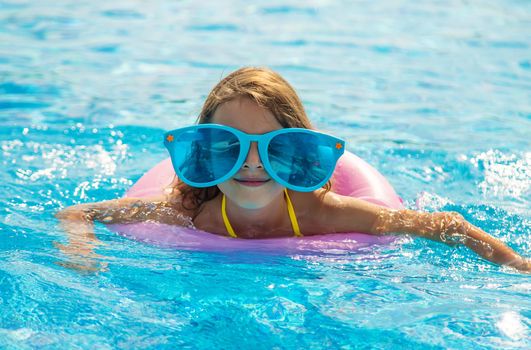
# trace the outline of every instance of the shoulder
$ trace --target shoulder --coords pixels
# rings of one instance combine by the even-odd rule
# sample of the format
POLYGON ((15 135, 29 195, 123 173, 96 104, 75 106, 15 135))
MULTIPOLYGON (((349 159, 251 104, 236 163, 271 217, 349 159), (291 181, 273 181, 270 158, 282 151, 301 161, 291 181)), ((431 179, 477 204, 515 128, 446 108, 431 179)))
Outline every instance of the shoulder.
POLYGON ((309 193, 296 192, 290 193, 302 231, 308 234, 316 234, 340 232, 369 232, 378 213, 383 207, 376 205, 358 198, 341 195, 333 192, 320 189, 309 193))
POLYGON ((331 192, 327 192, 323 190, 318 190, 311 192, 302 192, 288 191, 289 195, 294 207, 295 213, 301 229, 304 235, 309 235, 320 234, 328 232, 329 228, 328 224, 330 215, 333 211, 333 208, 338 205, 337 201, 336 194, 331 192))
POLYGON ((305 214, 311 215, 320 214, 331 214, 338 213, 345 210, 354 210, 365 206, 367 202, 357 198, 341 195, 331 191, 327 191, 321 189, 311 192, 299 192, 289 191, 290 198, 291 198, 294 205, 300 211, 305 214))
POLYGON ((194 214, 193 221, 194 227, 200 230, 215 234, 224 236, 228 236, 223 221, 220 210, 221 206, 221 196, 217 196, 209 201, 204 202, 198 210, 194 214))

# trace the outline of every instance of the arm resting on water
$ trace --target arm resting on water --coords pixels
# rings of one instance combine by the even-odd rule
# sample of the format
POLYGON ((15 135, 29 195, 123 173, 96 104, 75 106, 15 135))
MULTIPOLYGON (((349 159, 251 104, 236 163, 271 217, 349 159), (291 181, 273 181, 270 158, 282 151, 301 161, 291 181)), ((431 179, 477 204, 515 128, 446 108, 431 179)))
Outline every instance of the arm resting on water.
POLYGON ((184 225, 187 221, 169 203, 157 198, 148 199, 130 198, 121 198, 113 200, 93 203, 80 204, 68 207, 56 213, 55 217, 59 219, 60 227, 68 234, 68 244, 55 243, 56 247, 68 256, 72 261, 63 265, 81 270, 87 270, 92 271, 96 270, 94 265, 101 256, 95 253, 93 249, 102 244, 94 233, 94 220, 107 224, 130 223, 145 221, 151 221, 184 225))
POLYGON ((400 233, 407 233, 452 245, 463 244, 484 258, 495 263, 509 266, 524 272, 531 272, 531 260, 522 257, 503 242, 498 239, 491 236, 479 228, 471 224, 464 219, 462 215, 456 212, 443 212, 431 213, 419 212, 411 210, 399 210, 381 209, 379 212, 371 230, 373 234, 400 233))

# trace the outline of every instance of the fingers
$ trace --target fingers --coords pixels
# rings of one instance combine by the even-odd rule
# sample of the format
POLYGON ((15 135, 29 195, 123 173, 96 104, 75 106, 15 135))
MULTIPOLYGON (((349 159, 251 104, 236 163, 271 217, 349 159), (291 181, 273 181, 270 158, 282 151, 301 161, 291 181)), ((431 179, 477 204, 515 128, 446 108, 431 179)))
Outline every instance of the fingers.
POLYGON ((507 264, 508 266, 512 267, 521 272, 531 274, 531 261, 530 259, 520 258, 516 260, 518 261, 511 262, 507 264))
POLYGON ((93 251, 94 247, 93 245, 73 244, 67 244, 67 245, 54 241, 53 245, 64 254, 66 255, 68 260, 56 262, 57 265, 82 272, 103 272, 108 271, 108 263, 101 260, 105 258, 105 257, 93 251))
POLYGON ((63 261, 59 261, 54 263, 58 265, 79 272, 89 273, 93 273, 108 272, 108 264, 104 262, 99 263, 93 262, 94 263, 83 262, 63 261))

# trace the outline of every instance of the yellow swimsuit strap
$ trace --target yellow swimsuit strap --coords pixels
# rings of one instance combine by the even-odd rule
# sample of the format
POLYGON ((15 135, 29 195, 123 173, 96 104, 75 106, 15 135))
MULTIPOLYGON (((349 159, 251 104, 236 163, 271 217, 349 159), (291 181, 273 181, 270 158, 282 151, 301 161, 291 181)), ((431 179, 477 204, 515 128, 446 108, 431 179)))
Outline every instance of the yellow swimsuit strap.
MULTIPOLYGON (((292 203, 288 193, 285 188, 284 192, 288 209, 289 216, 292 226, 293 231, 296 237, 302 237, 298 223, 292 203)), ((223 193, 222 200, 221 210, 222 212, 222 216, 226 229, 231 237, 238 238, 228 218, 226 211, 226 198, 223 193)))

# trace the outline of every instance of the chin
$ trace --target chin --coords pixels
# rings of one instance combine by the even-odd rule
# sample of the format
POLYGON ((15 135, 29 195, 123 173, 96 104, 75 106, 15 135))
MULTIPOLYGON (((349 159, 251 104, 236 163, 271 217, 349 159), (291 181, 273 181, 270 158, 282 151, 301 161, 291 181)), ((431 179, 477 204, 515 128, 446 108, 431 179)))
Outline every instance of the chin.
POLYGON ((253 210, 264 208, 277 198, 283 192, 284 188, 276 183, 273 183, 258 187, 247 187, 237 184, 224 183, 218 185, 219 189, 226 195, 226 197, 242 208, 253 210))

